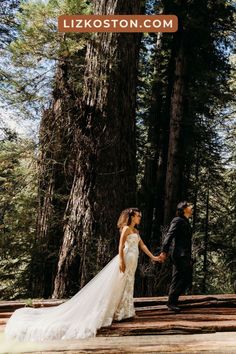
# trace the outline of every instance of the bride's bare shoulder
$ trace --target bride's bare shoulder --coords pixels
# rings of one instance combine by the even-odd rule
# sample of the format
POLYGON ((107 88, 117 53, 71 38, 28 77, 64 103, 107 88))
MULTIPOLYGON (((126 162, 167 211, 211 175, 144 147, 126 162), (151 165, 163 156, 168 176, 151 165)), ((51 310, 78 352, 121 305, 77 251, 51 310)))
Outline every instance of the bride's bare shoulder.
POLYGON ((134 232, 130 227, 126 225, 126 227, 125 225, 122 229, 122 233, 124 236, 128 236, 130 234, 134 233, 134 232))
POLYGON ((137 233, 139 236, 139 230, 135 228, 133 229, 128 226, 123 227, 125 228, 125 232, 128 236, 130 234, 137 233))
POLYGON ((131 233, 130 227, 126 225, 126 227, 125 225, 122 229, 122 233, 123 233, 127 235, 127 234, 131 233))

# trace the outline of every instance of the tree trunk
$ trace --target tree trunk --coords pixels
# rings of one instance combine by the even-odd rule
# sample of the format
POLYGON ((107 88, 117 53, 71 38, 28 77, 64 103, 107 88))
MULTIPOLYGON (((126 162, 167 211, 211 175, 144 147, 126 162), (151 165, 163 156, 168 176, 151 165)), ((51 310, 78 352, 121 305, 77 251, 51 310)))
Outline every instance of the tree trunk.
MULTIPOLYGON (((144 178, 142 182, 142 189, 141 193, 142 197, 142 201, 144 205, 143 216, 143 238, 146 243, 150 244, 153 233, 153 227, 155 222, 154 218, 156 191, 156 173, 158 156, 158 152, 160 129, 160 120, 162 105, 162 94, 163 86, 160 78, 156 78, 152 86, 151 104, 149 112, 148 131, 148 138, 149 150, 145 158, 145 163, 144 178)), ((155 49, 155 59, 154 63, 155 69, 158 72, 160 60, 161 38, 160 38, 157 45, 155 49)))
MULTIPOLYGON (((142 237, 147 245, 155 252, 160 245, 161 236, 160 223, 160 218, 161 208, 158 207, 161 203, 159 198, 161 189, 160 166, 163 166, 163 157, 164 148, 163 144, 166 134, 169 135, 164 128, 166 120, 163 117, 163 111, 166 104, 166 99, 165 99, 167 88, 167 83, 165 79, 167 68, 165 62, 167 56, 163 57, 163 44, 165 44, 165 35, 159 33, 155 51, 155 55, 153 64, 156 76, 152 86, 151 105, 150 105, 148 121, 148 137, 149 151, 145 158, 145 163, 144 178, 142 184, 141 196, 143 207, 142 232, 142 237)), ((136 293, 140 295, 151 296, 154 294, 154 283, 153 279, 158 275, 159 271, 156 267, 151 277, 142 271, 137 273, 138 280, 136 283, 136 293)), ((140 259, 141 268, 146 268, 145 264, 147 260, 146 256, 141 256, 140 259)))
POLYGON ((164 93, 165 98, 163 104, 160 120, 159 144, 158 149, 159 150, 158 155, 156 175, 156 188, 155 209, 156 231, 158 235, 158 243, 162 239, 161 235, 162 233, 161 229, 166 226, 164 222, 165 190, 166 176, 167 171, 168 155, 169 132, 170 128, 170 119, 171 103, 175 72, 176 68, 176 58, 178 50, 177 45, 177 41, 174 36, 171 43, 171 52, 170 57, 168 61, 167 77, 167 81, 164 93))
POLYGON ((207 265, 208 243, 208 238, 209 220, 209 185, 207 185, 207 189, 206 194, 207 192, 206 199, 206 210, 205 225, 204 242, 203 261, 203 277, 202 288, 202 292, 203 294, 206 293, 207 288, 206 284, 207 278, 207 273, 208 269, 207 265))
MULTIPOLYGON (((60 252, 60 256, 53 297, 63 297, 74 294, 81 286, 85 285, 112 256, 117 253, 118 237, 116 222, 121 210, 127 207, 134 206, 136 201, 135 132, 135 113, 137 61, 140 36, 136 34, 125 34, 101 33, 94 36, 87 49, 83 99, 80 103, 82 113, 77 119, 77 156, 75 176, 69 199, 65 216, 66 225, 63 242, 60 252)), ((130 3, 124 0, 118 1, 106 1, 94 2, 96 14, 139 14, 141 1, 130 3)))
POLYGON ((184 116, 183 114, 185 81, 186 61, 184 49, 183 37, 178 32, 179 40, 179 50, 176 59, 176 63, 175 76, 171 101, 170 122, 169 142, 168 149, 168 158, 166 178, 165 189, 165 193, 164 224, 168 224, 172 218, 173 218, 177 203, 181 195, 181 181, 183 170, 184 157, 183 140, 183 128, 184 116))
POLYGON ((70 82, 72 63, 69 61, 60 61, 57 68, 55 80, 55 88, 53 92, 53 100, 51 108, 44 111, 40 127, 39 178, 39 206, 37 222, 37 236, 36 243, 38 248, 37 252, 33 255, 32 266, 32 294, 36 296, 49 297, 52 293, 58 259, 59 250, 62 243, 63 233, 63 218, 73 180, 73 176, 75 165, 73 147, 73 116, 75 111, 74 98, 75 93, 70 82))
POLYGON ((193 234, 196 230, 197 210, 198 201, 199 187, 199 177, 200 161, 200 157, 199 148, 197 145, 196 150, 196 158, 195 165, 194 182, 193 201, 193 214, 192 221, 193 219, 192 226, 193 234))
POLYGON ((173 50, 169 58, 167 53, 169 45, 166 34, 158 37, 155 56, 154 67, 157 76, 154 81, 152 87, 151 105, 149 110, 148 133, 148 143, 150 146, 149 154, 146 156, 144 177, 142 189, 142 197, 145 207, 144 206, 143 228, 146 241, 160 245, 161 233, 160 227, 163 223, 164 195, 165 176, 166 170, 168 150, 169 117, 170 97, 171 97, 174 65, 174 58, 175 54, 173 50))
MULTIPOLYGON (((152 158, 146 158, 144 185, 143 188, 143 198, 145 205, 145 211, 143 221, 145 239, 152 249, 156 251, 160 247, 162 238, 166 230, 163 230, 164 222, 164 203, 166 174, 168 154, 169 126, 170 116, 171 96, 173 89, 173 85, 175 69, 175 61, 177 53, 177 41, 175 37, 170 40, 165 33, 157 42, 155 66, 157 77, 152 89, 152 105, 150 108, 150 121, 148 142, 151 146, 152 158)), ((140 292, 148 296, 152 296, 162 291, 158 286, 163 283, 159 282, 157 288, 152 279, 147 277, 146 281, 142 281, 143 287, 140 292), (147 293, 147 287, 151 291, 147 293)), ((156 267, 155 270, 154 279, 166 272, 161 271, 156 267)))

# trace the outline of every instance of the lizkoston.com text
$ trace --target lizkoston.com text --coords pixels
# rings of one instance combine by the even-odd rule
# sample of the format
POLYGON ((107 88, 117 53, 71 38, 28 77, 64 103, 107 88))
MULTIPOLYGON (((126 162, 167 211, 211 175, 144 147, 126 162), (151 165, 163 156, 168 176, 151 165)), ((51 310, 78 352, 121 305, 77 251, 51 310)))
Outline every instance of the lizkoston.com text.
POLYGON ((173 32, 177 31, 178 27, 178 18, 174 15, 158 15, 154 16, 140 15, 116 15, 112 16, 94 15, 63 15, 58 18, 58 28, 60 32, 173 32))

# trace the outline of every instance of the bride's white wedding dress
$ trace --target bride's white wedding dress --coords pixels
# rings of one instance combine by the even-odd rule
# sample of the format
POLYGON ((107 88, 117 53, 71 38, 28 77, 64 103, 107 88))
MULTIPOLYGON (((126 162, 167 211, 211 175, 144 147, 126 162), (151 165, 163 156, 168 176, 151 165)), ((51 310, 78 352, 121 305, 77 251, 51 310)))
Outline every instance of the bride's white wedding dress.
POLYGON ((124 249, 124 254, 126 269, 124 273, 120 272, 119 267, 119 256, 114 257, 90 282, 68 301, 56 307, 44 308, 22 308, 15 311, 9 320, 6 326, 5 331, 7 338, 14 338, 20 341, 42 341, 60 339, 84 338, 94 336, 99 328, 111 325, 113 319, 120 320, 134 316, 135 312, 133 302, 134 277, 137 266, 139 250, 138 246, 140 237, 137 233, 133 233, 127 236, 124 249))

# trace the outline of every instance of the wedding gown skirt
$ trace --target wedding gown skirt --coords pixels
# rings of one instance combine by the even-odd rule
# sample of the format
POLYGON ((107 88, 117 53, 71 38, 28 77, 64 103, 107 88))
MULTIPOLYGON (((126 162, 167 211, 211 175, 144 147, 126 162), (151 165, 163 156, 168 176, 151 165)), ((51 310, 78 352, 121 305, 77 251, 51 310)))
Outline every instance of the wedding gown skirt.
POLYGON ((126 269, 124 273, 120 272, 119 267, 119 256, 114 257, 90 282, 68 301, 56 307, 44 308, 22 308, 15 311, 9 320, 5 329, 6 338, 14 338, 20 341, 40 341, 62 339, 67 339, 84 338, 94 336, 99 328, 111 325, 113 319, 120 320, 134 316, 135 312, 133 302, 134 277, 137 266, 138 256, 138 245, 140 238, 138 234, 135 233, 128 235, 124 250, 124 254, 126 269))

